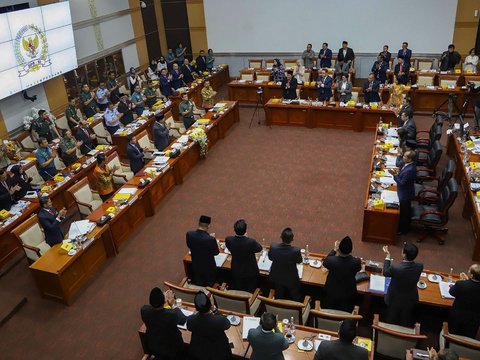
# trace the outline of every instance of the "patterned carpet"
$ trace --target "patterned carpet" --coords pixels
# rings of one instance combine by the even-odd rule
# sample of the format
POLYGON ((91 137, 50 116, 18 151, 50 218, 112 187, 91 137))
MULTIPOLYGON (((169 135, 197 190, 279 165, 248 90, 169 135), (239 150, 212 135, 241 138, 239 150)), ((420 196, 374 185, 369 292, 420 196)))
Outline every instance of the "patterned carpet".
MULTIPOLYGON (((373 133, 340 130, 258 126, 254 120, 252 128, 248 128, 253 107, 241 107, 241 121, 230 132, 227 137, 213 148, 207 159, 194 168, 182 186, 176 187, 157 208, 155 216, 147 219, 128 241, 118 256, 109 260, 71 306, 67 307, 39 298, 25 260, 0 280, 1 297, 28 297, 28 304, 0 329, 0 352, 2 359, 140 359, 142 352, 136 331, 141 323, 139 309, 147 301, 151 287, 161 285, 164 280, 177 282, 185 275, 181 260, 187 249, 185 243, 185 232, 195 227, 199 214, 209 214, 213 219, 211 230, 219 237, 231 235, 235 219, 245 218, 249 225, 248 234, 260 240, 264 238, 269 243, 278 241, 281 230, 287 226, 293 227, 296 246, 309 244, 311 251, 326 252, 333 246, 334 241, 348 234, 354 241, 354 253, 361 257, 382 260, 381 246, 360 242, 368 170, 373 142, 373 133)), ((421 244, 419 258, 426 267, 446 271, 452 266, 457 272, 466 270, 471 263, 470 257, 473 247, 473 237, 469 223, 460 216, 464 200, 459 196, 452 212, 445 246, 440 247, 432 238, 421 244)), ((417 127, 427 129, 432 118, 418 117, 417 127)), ((398 245, 391 252, 395 259, 401 258, 398 245)), ((416 233, 405 238, 415 240, 416 233)))

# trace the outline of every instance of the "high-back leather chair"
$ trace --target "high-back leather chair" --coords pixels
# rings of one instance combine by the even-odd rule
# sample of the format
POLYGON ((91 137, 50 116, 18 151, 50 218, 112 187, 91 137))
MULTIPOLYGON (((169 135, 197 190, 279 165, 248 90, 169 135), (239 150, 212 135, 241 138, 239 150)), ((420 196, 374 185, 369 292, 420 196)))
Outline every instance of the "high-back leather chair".
POLYGON ((34 215, 11 231, 14 235, 22 245, 28 260, 31 263, 33 263, 50 249, 50 246, 46 243, 44 233, 39 222, 37 215, 34 215))
POLYGON ((207 289, 203 287, 193 284, 185 276, 178 285, 165 281, 164 280, 164 285, 174 292, 176 298, 181 298, 183 301, 194 304, 194 299, 198 291, 202 291, 206 293, 209 297, 211 296, 207 289))
POLYGON ((33 152, 37 147, 38 149, 38 143, 33 140, 29 131, 24 131, 17 136, 15 140, 22 150, 26 152, 33 152))
POLYGON ((186 130, 182 121, 177 121, 174 119, 171 109, 164 114, 165 125, 166 124, 169 128, 169 135, 178 139, 183 134, 187 131, 186 130))
POLYGON ((416 181, 420 183, 426 180, 432 180, 436 175, 436 168, 441 157, 443 150, 442 146, 438 140, 433 143, 431 148, 427 154, 425 160, 423 161, 424 167, 417 167, 417 174, 416 181))
POLYGON ((75 200, 79 211, 82 217, 86 217, 92 212, 99 207, 102 203, 101 199, 97 192, 91 189, 87 177, 84 177, 77 183, 70 187, 67 191, 75 200))
POLYGON ((261 289, 256 289, 253 294, 248 292, 236 290, 224 290, 207 287, 206 289, 212 294, 217 307, 221 309, 226 310, 252 315, 255 315, 258 310, 261 303, 258 297, 261 289))
POLYGON ((358 321, 364 318, 360 315, 338 310, 325 308, 321 308, 320 301, 317 300, 315 303, 315 309, 310 310, 310 317, 312 318, 314 327, 324 330, 333 331, 335 332, 338 331, 340 323, 346 319, 352 319, 358 321))
POLYGON ((437 182, 436 186, 420 184, 415 183, 415 194, 418 201, 423 204, 436 203, 441 193, 455 172, 456 168, 455 160, 450 159, 440 175, 436 180, 437 182))
POLYGON ((103 121, 99 120, 95 120, 90 126, 92 130, 95 134, 96 135, 98 144, 109 145, 113 144, 112 143, 111 134, 107 131, 103 123, 103 121))
POLYGON ((131 170, 129 165, 121 162, 116 151, 110 155, 106 158, 107 165, 111 168, 116 165, 118 169, 113 175, 113 180, 116 185, 122 185, 129 181, 134 175, 131 170))
POLYGON ((271 290, 269 297, 257 296, 265 307, 267 312, 270 312, 278 316, 279 319, 289 319, 293 316, 295 324, 303 325, 307 323, 310 311, 310 297, 306 295, 303 302, 304 303, 290 300, 276 299, 274 297, 274 290, 271 290))

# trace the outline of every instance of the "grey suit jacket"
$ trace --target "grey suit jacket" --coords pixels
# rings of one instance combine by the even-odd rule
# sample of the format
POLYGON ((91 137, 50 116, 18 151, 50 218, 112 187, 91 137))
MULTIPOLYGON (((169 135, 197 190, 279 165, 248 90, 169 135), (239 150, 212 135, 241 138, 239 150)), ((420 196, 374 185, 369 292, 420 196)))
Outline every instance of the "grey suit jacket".
POLYGON ((340 103, 341 102, 347 102, 351 99, 352 95, 352 84, 347 79, 346 83, 346 87, 345 90, 341 90, 343 82, 341 81, 338 82, 337 90, 340 103), (346 95, 342 95, 342 92, 346 93, 344 94, 346 95))
POLYGON ((288 342, 282 334, 278 332, 263 332, 261 326, 259 326, 255 329, 250 329, 247 338, 253 350, 252 355, 250 358, 252 360, 284 360, 283 351, 289 347, 288 342))

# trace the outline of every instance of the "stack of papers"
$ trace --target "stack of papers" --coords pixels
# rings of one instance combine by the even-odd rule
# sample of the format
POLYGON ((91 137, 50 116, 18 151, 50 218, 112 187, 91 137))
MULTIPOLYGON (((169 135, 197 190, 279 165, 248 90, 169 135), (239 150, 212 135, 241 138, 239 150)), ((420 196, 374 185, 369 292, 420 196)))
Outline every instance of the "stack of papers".
POLYGON ((156 156, 153 160, 154 163, 165 164, 168 162, 169 158, 168 156, 156 156))
POLYGON ((391 167, 396 167, 396 161, 397 157, 392 155, 386 155, 386 165, 389 169, 391 167))
POLYGON ((387 136, 392 137, 398 137, 397 129, 395 128, 389 128, 387 132, 387 136))
POLYGON ((95 223, 92 222, 88 220, 83 220, 79 221, 76 221, 71 223, 70 228, 68 234, 68 239, 74 239, 79 236, 86 235, 90 232, 95 228, 95 223))
POLYGON ((450 299, 454 299, 455 297, 449 294, 450 287, 454 285, 454 283, 453 283, 441 281, 439 283, 440 293, 442 298, 450 299))
POLYGON ((258 327, 260 322, 260 318, 258 317, 252 317, 247 316, 243 317, 243 322, 242 337, 243 339, 247 339, 248 333, 250 329, 254 329, 258 327))
POLYGON ((272 264, 272 261, 268 258, 268 254, 265 250, 265 252, 262 252, 262 254, 258 261, 258 264, 259 270, 265 271, 269 272, 272 264))
POLYGON ((369 290, 373 292, 386 293, 390 284, 391 278, 373 274, 371 275, 370 276, 370 281, 369 290))
POLYGON ((218 267, 222 267, 228 256, 228 254, 224 253, 220 253, 213 258, 215 258, 216 266, 218 267))
POLYGON ((16 204, 12 205, 11 209, 9 211, 11 214, 16 215, 14 214, 20 215, 24 209, 28 207, 30 204, 30 202, 21 200, 19 200, 16 204))
POLYGON ((388 190, 384 190, 381 195, 381 199, 386 203, 400 204, 399 203, 399 201, 397 192, 395 191, 388 190))

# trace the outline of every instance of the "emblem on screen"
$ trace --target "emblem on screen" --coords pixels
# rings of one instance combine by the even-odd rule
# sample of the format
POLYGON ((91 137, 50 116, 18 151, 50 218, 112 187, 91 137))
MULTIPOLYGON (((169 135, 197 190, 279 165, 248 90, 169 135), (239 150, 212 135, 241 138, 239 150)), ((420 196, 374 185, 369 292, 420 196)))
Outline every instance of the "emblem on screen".
POLYGON ((16 60, 19 67, 18 74, 20 78, 30 73, 38 71, 42 67, 47 67, 51 65, 51 61, 48 58, 48 45, 46 36, 37 26, 30 24, 22 27, 17 34, 14 41, 14 48, 16 60))

